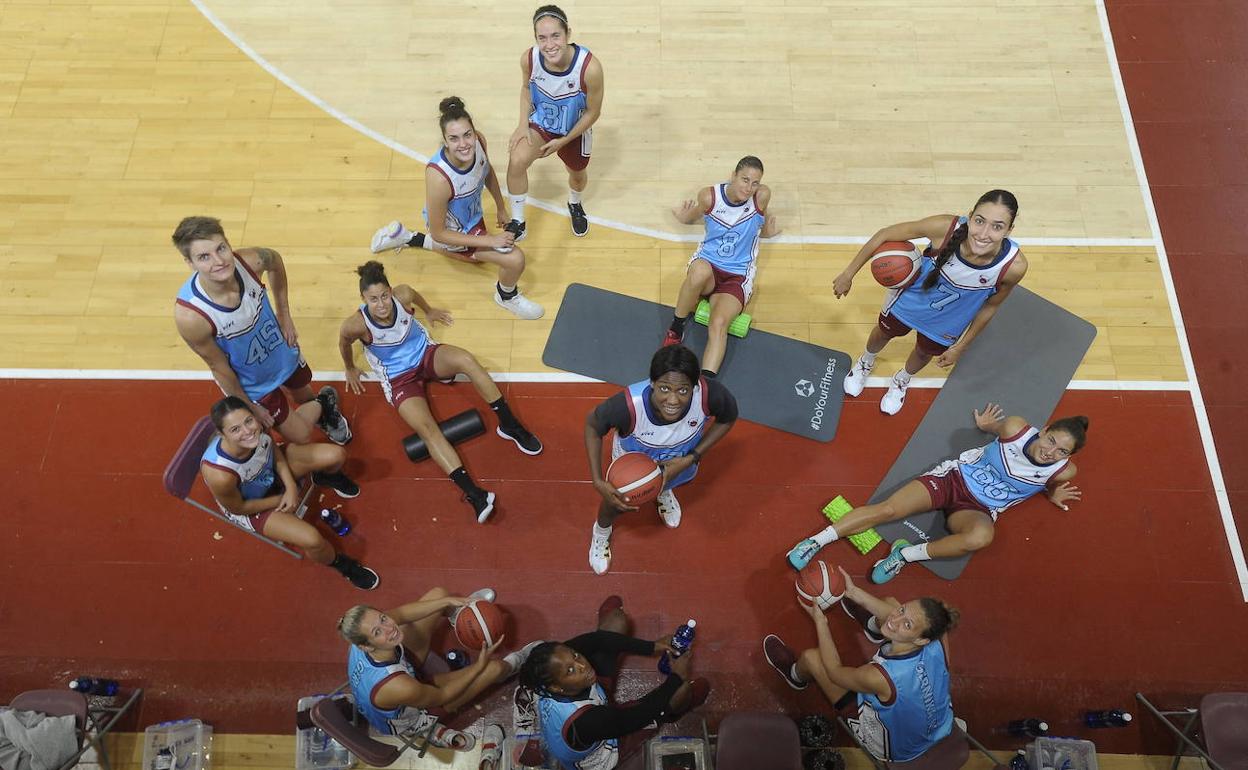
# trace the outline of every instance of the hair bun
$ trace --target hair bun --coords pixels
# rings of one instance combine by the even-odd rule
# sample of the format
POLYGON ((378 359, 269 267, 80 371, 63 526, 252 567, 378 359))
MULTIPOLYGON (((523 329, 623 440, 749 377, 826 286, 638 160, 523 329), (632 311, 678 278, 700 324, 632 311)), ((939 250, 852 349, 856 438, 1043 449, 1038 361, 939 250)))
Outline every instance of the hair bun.
POLYGON ((456 96, 451 96, 441 100, 439 104, 439 110, 442 115, 452 111, 465 109, 464 103, 460 97, 456 96))

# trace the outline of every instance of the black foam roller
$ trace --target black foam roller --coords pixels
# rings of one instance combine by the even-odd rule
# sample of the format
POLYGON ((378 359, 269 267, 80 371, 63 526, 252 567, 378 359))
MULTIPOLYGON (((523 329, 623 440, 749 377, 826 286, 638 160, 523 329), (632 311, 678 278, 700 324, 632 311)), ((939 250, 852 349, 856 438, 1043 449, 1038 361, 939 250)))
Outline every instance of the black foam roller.
MULTIPOLYGON (((438 427, 448 442, 453 445, 478 435, 484 432, 484 423, 480 414, 476 409, 471 409, 455 415, 439 423, 438 427)), ((404 450, 411 461, 418 462, 428 458, 429 454, 424 440, 418 434, 414 433, 403 439, 404 450)))

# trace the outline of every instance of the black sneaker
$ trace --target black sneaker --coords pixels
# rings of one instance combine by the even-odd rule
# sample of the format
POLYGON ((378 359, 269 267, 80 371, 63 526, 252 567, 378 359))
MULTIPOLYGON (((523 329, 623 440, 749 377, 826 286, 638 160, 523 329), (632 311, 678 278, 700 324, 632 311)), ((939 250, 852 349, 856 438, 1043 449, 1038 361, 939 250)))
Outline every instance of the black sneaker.
POLYGON ((767 661, 781 676, 790 687, 795 690, 805 690, 810 684, 793 677, 792 670, 798 658, 778 636, 770 634, 763 639, 764 654, 767 661))
POLYGON ((518 242, 524 239, 526 235, 526 223, 512 218, 502 229, 513 234, 514 238, 513 242, 518 242))
POLYGON ((843 598, 840 602, 841 606, 848 615, 862 626, 864 634, 873 644, 883 644, 887 639, 871 629, 869 623, 873 616, 867 609, 860 604, 847 598, 843 598))
POLYGON ((515 427, 510 431, 505 430, 501 425, 496 428, 496 432, 500 437, 513 441, 521 451, 528 455, 537 455, 542 452, 543 446, 539 439, 517 422, 515 427))
POLYGON ((360 488, 354 481, 341 472, 330 473, 318 472, 313 472, 312 480, 315 485, 331 489, 341 498, 348 499, 356 497, 360 494, 360 488))
POLYGON ((349 557, 341 556, 343 563, 339 570, 342 575, 355 587, 362 590, 373 590, 380 584, 380 578, 376 572, 349 557))
POLYGON ((478 489, 473 492, 464 494, 464 498, 473 508, 476 515, 477 522, 483 524, 491 515, 494 509, 495 493, 478 489))
POLYGON ((341 413, 339 409, 339 397, 333 386, 325 385, 319 392, 316 399, 323 409, 317 424, 331 441, 339 445, 344 445, 350 442, 353 436, 346 418, 341 413))
POLYGON ((588 232, 589 224, 585 211, 580 203, 568 203, 568 209, 571 220, 571 226, 573 234, 578 237, 583 237, 588 232))

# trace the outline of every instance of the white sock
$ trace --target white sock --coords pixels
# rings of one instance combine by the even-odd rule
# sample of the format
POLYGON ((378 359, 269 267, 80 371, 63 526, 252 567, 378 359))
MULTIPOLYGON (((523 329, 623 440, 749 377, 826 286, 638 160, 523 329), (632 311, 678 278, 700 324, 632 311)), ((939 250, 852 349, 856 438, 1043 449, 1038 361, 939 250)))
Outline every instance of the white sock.
POLYGON ((861 362, 869 367, 873 366, 875 362, 877 354, 866 350, 865 349, 860 358, 861 362))
POLYGON ((613 530, 613 527, 602 528, 595 522, 593 526, 593 537, 600 539, 609 539, 613 530))
POLYGON ((874 634, 881 635, 881 631, 877 619, 874 615, 867 619, 866 628, 874 634))
POLYGON ((527 192, 526 194, 512 195, 510 197, 511 218, 521 223, 525 222, 525 207, 527 199, 527 192))
POLYGON ((833 526, 829 526, 814 535, 812 539, 822 547, 838 540, 838 535, 833 526))
POLYGON ((446 245, 435 241, 430 235, 426 234, 422 246, 426 249, 431 251, 440 248, 446 248, 446 245))
POLYGON ((894 375, 893 379, 896 384, 901 387, 907 386, 910 381, 912 376, 908 371, 903 368, 894 375))
POLYGON ((805 680, 799 675, 797 663, 795 662, 791 667, 790 672, 790 676, 794 681, 799 682, 804 682, 805 680))
POLYGON ((582 192, 569 188, 569 196, 568 200, 570 204, 578 204, 582 202, 582 192))
POLYGON ((901 549, 900 553, 903 559, 907 562, 923 561, 931 559, 928 553, 928 543, 908 546, 901 549))

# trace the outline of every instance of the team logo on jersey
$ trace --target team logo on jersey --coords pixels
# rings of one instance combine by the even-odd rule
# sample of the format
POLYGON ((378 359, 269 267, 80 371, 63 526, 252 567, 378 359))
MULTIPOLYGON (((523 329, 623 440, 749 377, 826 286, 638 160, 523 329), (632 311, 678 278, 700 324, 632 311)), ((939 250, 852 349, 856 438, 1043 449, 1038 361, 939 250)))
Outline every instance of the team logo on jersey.
POLYGON ((570 79, 566 81, 566 87, 570 89, 575 88, 576 84, 576 80, 570 79))
POLYGON ((697 427, 698 423, 698 421, 696 420, 690 419, 687 424, 691 427, 697 427))
POLYGON ((809 398, 814 392, 814 386, 812 382, 802 378, 795 383, 794 388, 797 395, 809 398))
POLYGON ((252 299, 258 298, 259 294, 259 289, 250 289, 248 292, 248 296, 252 299))
POLYGON ((984 276, 980 276, 979 278, 979 282, 981 285, 985 285, 988 283, 988 279, 984 276))

